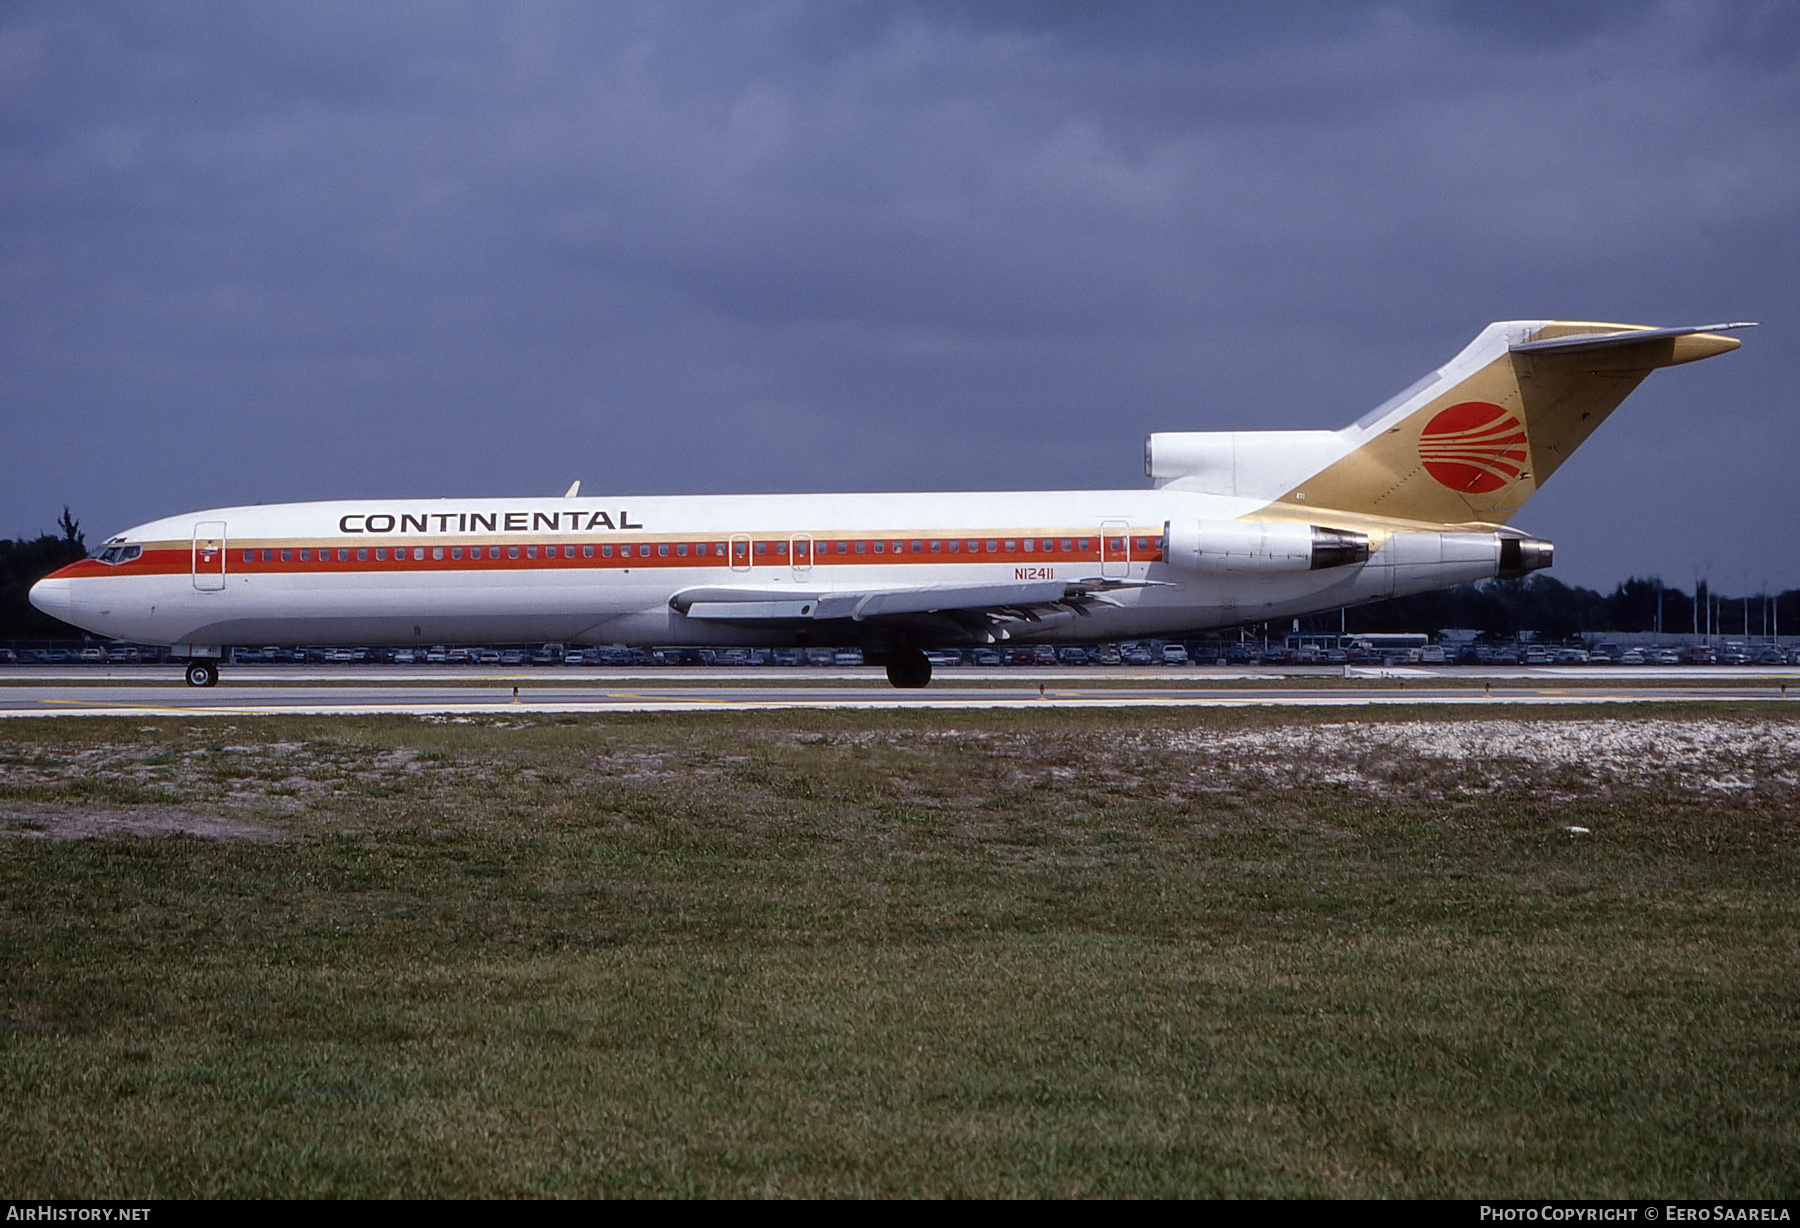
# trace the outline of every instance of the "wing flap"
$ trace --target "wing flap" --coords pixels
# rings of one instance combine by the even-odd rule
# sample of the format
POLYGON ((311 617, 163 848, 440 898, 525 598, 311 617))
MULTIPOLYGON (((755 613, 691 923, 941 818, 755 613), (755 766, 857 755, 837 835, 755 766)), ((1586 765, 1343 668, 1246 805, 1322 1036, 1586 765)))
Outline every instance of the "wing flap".
POLYGON ((1097 594, 1128 587, 1144 587, 1151 583, 1089 579, 1074 581, 1030 581, 862 590, 801 592, 719 588, 690 589, 676 594, 670 601, 671 608, 693 619, 728 621, 814 621, 835 620, 866 621, 909 616, 1012 611, 1029 618, 1031 610, 1061 605, 1075 607, 1093 603, 1116 604, 1097 594))
POLYGON ((1076 595, 1081 589, 1080 582, 1036 581, 1028 582, 797 593, 760 590, 703 589, 683 591, 671 599, 671 607, 691 618, 707 620, 862 620, 899 615, 1054 604, 1076 595))

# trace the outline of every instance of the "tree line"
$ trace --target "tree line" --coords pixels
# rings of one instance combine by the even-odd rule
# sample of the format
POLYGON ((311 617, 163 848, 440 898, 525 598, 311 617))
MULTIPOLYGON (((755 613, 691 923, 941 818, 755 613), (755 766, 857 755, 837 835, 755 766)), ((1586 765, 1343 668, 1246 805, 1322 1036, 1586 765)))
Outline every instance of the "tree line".
MULTIPOLYGON (((1565 584, 1541 572, 1519 579, 1486 581, 1348 608, 1342 622, 1348 631, 1435 631, 1450 627, 1480 630, 1491 637, 1511 639, 1520 631, 1536 631, 1540 640, 1563 641, 1585 634, 1660 632, 1673 636, 1707 632, 1707 609, 1712 609, 1712 631, 1729 636, 1761 636, 1777 630, 1784 636, 1800 635, 1800 588, 1767 595, 1731 596, 1711 591, 1703 580, 1690 593, 1665 584, 1656 577, 1626 579, 1609 594, 1565 584)), ((1329 632, 1339 630, 1336 611, 1301 620, 1302 630, 1329 632)))
POLYGON ((40 534, 37 538, 0 539, 0 639, 79 638, 82 632, 44 614, 29 604, 28 593, 33 584, 54 570, 85 557, 87 552, 80 525, 66 505, 57 526, 59 532, 40 534))

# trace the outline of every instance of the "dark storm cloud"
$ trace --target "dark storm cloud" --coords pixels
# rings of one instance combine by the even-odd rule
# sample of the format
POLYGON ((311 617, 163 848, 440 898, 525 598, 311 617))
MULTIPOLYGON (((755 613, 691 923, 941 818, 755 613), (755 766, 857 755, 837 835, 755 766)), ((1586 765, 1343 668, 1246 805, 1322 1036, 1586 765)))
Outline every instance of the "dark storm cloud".
POLYGON ((644 5, 11 7, 0 13, 0 399, 10 456, 0 506, 12 533, 44 527, 66 501, 98 532, 181 509, 250 500, 560 490, 571 478, 616 491, 1135 485, 1146 430, 1338 426, 1452 354, 1490 319, 1557 316, 1667 323, 1763 318, 1741 353, 1654 377, 1519 519, 1560 543, 1564 579, 1602 584, 1633 570, 1684 582, 1709 558, 1718 583, 1800 582, 1787 530, 1800 519, 1792 332, 1796 259, 1796 23, 1791 6, 644 5))

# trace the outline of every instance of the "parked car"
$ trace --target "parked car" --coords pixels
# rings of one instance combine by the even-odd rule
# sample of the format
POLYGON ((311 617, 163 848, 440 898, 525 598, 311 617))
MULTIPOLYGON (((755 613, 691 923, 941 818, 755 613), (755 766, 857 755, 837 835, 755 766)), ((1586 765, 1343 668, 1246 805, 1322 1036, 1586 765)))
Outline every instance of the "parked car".
POLYGON ((972 663, 978 666, 997 666, 1002 663, 999 653, 992 648, 982 647, 973 650, 971 654, 972 663))
POLYGON ((1090 660, 1088 651, 1080 647, 1068 646, 1061 649, 1058 653, 1058 659, 1061 664, 1072 666, 1086 666, 1090 660))
POLYGON ((962 653, 954 649, 941 649, 926 652, 927 658, 934 667, 959 666, 963 664, 962 653))

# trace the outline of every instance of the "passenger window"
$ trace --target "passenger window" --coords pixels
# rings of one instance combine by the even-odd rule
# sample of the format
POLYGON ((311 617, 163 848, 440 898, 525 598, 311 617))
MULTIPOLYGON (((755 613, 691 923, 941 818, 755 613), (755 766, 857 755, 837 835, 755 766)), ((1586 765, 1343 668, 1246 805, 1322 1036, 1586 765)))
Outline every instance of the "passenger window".
POLYGON ((787 556, 788 546, 786 542, 777 542, 775 548, 777 557, 783 557, 787 556))
POLYGON ((911 549, 913 553, 918 553, 923 551, 923 542, 919 540, 914 540, 911 545, 911 549))
POLYGON ((368 548, 357 548, 357 557, 358 561, 368 561, 368 548))
POLYGON ((835 544, 835 552, 840 555, 848 553, 848 543, 841 540, 835 544))
POLYGON ((299 551, 300 561, 305 562, 310 561, 310 549, 303 549, 299 551))
POLYGON ((1013 539, 1009 539, 1005 541, 1004 548, 1006 552, 1016 552, 1017 541, 1013 539))
POLYGON ((386 548, 378 548, 375 553, 376 561, 386 561, 386 548))
POLYGON ((868 543, 865 541, 859 541, 855 543, 855 552, 859 554, 866 554, 868 549, 868 543))
POLYGON ((594 558, 594 546, 591 544, 584 544, 582 548, 582 556, 585 558, 594 558))
POLYGON ((932 540, 930 543, 930 551, 934 553, 942 552, 943 544, 942 540, 932 540))
POLYGON ((682 557, 686 557, 690 551, 687 543, 679 543, 676 548, 676 555, 682 557))
POLYGON ((768 548, 768 543, 764 542, 757 542, 755 545, 755 554, 759 556, 766 556, 768 548))
POLYGON ((660 557, 669 557, 669 543, 658 543, 657 552, 660 557))
POLYGON ((968 544, 968 548, 970 553, 978 553, 982 547, 978 540, 971 540, 968 544))
POLYGON ((272 561, 273 557, 273 551, 269 549, 264 549, 262 552, 262 561, 272 561))
POLYGON ((459 560, 462 558, 463 552, 461 547, 453 547, 451 551, 451 556, 453 560, 459 560))
POLYGON ((603 544, 601 548, 601 556, 605 558, 609 558, 613 557, 613 548, 611 544, 603 544))
POLYGON ((874 544, 874 553, 879 554, 885 553, 886 547, 885 541, 877 540, 874 544))
POLYGON ((576 548, 572 545, 565 545, 563 552, 564 558, 574 558, 576 555, 576 548))
POLYGON ((1036 539, 1024 539, 1023 544, 1024 551, 1028 553, 1035 551, 1036 539))
POLYGON ((1090 539, 1079 539, 1078 545, 1081 552, 1086 552, 1090 550, 1090 539))
POLYGON ((254 556, 255 552, 252 550, 245 550, 243 553, 243 562, 250 562, 254 561, 254 556))
POLYGON ((650 543, 642 543, 639 547, 639 556, 646 558, 650 557, 652 550, 650 543))
POLYGON ((508 557, 512 559, 516 559, 520 557, 520 547, 513 545, 508 547, 508 557))
POLYGON ((950 541, 948 549, 952 553, 959 553, 961 548, 961 539, 950 541))
POLYGON ((991 553, 998 552, 998 540, 991 539, 986 542, 986 552, 991 553))
POLYGON ((444 549, 440 546, 438 547, 433 547, 431 556, 434 561, 438 561, 444 559, 444 549))
POLYGON ((1063 539, 1062 542, 1061 548, 1063 552, 1071 552, 1073 549, 1073 543, 1071 539, 1063 539))

